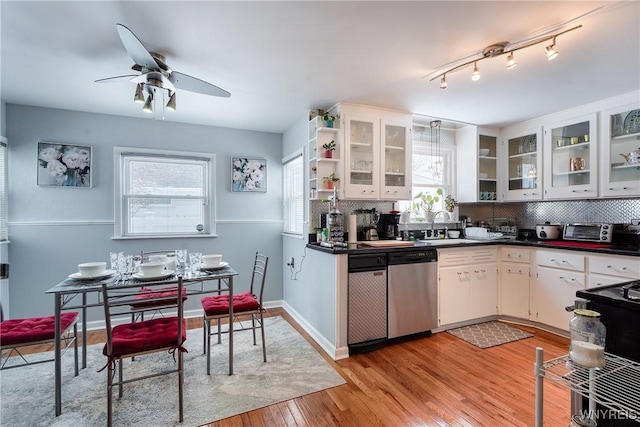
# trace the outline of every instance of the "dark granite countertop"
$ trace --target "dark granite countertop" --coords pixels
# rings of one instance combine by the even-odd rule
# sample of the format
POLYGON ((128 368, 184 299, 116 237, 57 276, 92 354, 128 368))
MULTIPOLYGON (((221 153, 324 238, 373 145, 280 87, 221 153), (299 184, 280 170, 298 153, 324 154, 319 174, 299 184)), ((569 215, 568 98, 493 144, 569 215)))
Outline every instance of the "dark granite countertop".
POLYGON ((349 244, 347 248, 333 248, 321 246, 317 244, 307 244, 308 248, 332 254, 358 254, 388 252, 395 252, 412 251, 418 248, 436 248, 473 247, 478 247, 490 245, 504 245, 521 247, 559 249, 586 252, 640 257, 640 248, 618 247, 611 245, 601 245, 585 246, 580 242, 575 242, 561 241, 562 243, 541 240, 537 241, 507 240, 484 241, 471 243, 450 243, 444 242, 449 239, 445 239, 437 245, 432 246, 416 241, 413 246, 391 247, 369 247, 358 244, 349 244))

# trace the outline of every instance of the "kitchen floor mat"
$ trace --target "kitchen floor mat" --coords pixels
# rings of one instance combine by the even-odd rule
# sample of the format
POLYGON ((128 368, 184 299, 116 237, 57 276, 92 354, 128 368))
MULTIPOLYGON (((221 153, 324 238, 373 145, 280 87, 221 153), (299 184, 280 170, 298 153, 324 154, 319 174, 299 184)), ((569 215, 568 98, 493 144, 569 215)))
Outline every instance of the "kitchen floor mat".
POLYGON ((534 336, 529 333, 508 325, 504 323, 496 321, 489 322, 481 323, 449 330, 447 332, 473 345, 483 349, 527 338, 534 336))

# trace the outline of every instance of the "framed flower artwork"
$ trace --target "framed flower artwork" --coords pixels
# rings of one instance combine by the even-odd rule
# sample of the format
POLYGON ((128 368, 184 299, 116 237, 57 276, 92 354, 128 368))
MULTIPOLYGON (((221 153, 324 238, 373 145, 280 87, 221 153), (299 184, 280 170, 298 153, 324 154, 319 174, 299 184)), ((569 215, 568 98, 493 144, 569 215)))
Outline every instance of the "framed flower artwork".
POLYGON ((240 157, 232 157, 232 163, 231 167, 232 175, 232 192, 267 192, 267 164, 266 159, 260 159, 240 157))
POLYGON ((92 149, 90 146, 82 146, 48 142, 38 142, 38 150, 37 185, 42 186, 75 187, 89 188, 93 185, 91 181, 92 149))

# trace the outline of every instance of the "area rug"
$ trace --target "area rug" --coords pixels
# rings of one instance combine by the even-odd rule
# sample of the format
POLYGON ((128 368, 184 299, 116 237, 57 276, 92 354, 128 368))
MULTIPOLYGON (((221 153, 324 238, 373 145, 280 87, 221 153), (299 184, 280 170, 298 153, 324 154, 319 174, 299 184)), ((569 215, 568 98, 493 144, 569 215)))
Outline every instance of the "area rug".
MULTIPOLYGON (((278 316, 265 319, 268 363, 262 362, 262 348, 258 337, 258 345, 254 346, 251 331, 234 333, 234 375, 228 375, 228 342, 224 334, 222 344, 213 344, 211 375, 206 376, 206 357, 203 353, 202 329, 189 330, 185 346, 189 352, 185 354, 184 423, 178 423, 177 373, 125 385, 123 398, 117 400, 117 391, 114 395, 114 426, 170 426, 175 425, 196 426, 343 384, 344 380, 286 320, 278 316)), ((0 375, 0 425, 12 426, 106 426, 106 371, 97 372, 105 363, 101 344, 88 347, 87 368, 80 371, 78 378, 73 376, 73 352, 68 352, 63 356, 62 397, 62 416, 54 416, 54 367, 52 362, 2 371, 0 375)), ((173 359, 168 353, 155 353, 127 361, 124 367, 125 380, 129 371, 139 374, 163 367, 173 366, 173 359)), ((34 356, 51 358, 51 354, 42 353, 34 356)))
POLYGON ((529 333, 508 325, 504 323, 496 321, 491 321, 458 328, 449 330, 447 332, 473 345, 482 349, 492 347, 527 338, 534 336, 529 333))

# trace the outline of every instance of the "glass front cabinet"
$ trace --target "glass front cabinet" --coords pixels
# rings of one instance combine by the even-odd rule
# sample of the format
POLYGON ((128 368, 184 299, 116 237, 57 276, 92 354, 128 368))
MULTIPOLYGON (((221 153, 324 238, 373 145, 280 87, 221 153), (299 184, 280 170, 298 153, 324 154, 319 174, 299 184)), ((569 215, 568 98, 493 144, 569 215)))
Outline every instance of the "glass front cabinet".
POLYGON ((349 116, 345 113, 345 168, 347 173, 345 174, 344 197, 348 199, 375 199, 379 197, 379 184, 380 174, 373 168, 380 164, 378 146, 380 130, 379 119, 372 117, 353 115, 349 116))
POLYGON ((640 105, 632 104, 605 111, 602 115, 603 131, 603 140, 601 156, 602 160, 601 173, 601 195, 607 197, 640 197, 640 105))
POLYGON ((597 114, 592 114, 552 124, 545 126, 544 137, 544 156, 545 160, 544 179, 544 198, 548 200, 559 199, 593 198, 597 196, 597 172, 598 168, 597 147, 597 114))
POLYGON ((513 131, 504 135, 503 142, 503 149, 507 155, 503 156, 505 163, 502 169, 506 175, 506 184, 504 188, 503 201, 517 201, 542 200, 542 132, 539 128, 529 130, 513 131))

